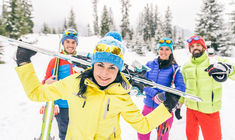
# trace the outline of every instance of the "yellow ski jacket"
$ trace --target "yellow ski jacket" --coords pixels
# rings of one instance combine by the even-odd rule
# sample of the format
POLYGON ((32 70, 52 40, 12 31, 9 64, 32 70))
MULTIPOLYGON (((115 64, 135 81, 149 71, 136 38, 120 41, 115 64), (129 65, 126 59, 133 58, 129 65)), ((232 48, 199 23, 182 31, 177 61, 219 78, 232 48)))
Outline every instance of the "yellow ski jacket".
POLYGON ((32 64, 30 63, 16 68, 19 77, 26 93, 29 98, 34 101, 51 101, 59 99, 63 99, 68 101, 69 107, 69 124, 66 137, 66 140, 110 140, 114 139, 116 140, 121 139, 120 119, 120 115, 135 129, 140 133, 145 134, 149 132, 165 121, 171 117, 171 115, 165 106, 162 104, 149 114, 146 116, 142 115, 137 107, 133 102, 131 98, 128 93, 130 90, 130 85, 126 78, 122 75, 126 84, 114 83, 104 90, 100 90, 98 86, 90 80, 88 79, 85 80, 85 84, 87 85, 86 98, 83 98, 76 95, 79 90, 79 85, 80 79, 76 77, 80 74, 74 74, 64 79, 49 85, 42 85, 38 79, 36 75, 32 64))

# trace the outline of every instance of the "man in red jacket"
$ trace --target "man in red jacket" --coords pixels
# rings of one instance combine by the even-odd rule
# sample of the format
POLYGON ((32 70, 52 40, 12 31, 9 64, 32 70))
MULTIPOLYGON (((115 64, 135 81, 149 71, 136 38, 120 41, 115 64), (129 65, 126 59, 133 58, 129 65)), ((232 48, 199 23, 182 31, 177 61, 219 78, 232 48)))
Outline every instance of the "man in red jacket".
MULTIPOLYGON (((57 57, 50 60, 50 61, 47 68, 46 75, 43 81, 44 84, 50 84, 54 82, 58 80, 63 79, 72 74, 76 72, 73 69, 74 65, 65 60, 61 59, 59 59, 58 71, 57 80, 56 80, 56 76, 53 76, 53 73, 55 69, 56 71, 55 65, 57 57)), ((56 107, 59 107, 59 113, 55 116, 57 121, 59 130, 59 134, 60 140, 64 140, 66 135, 67 128, 69 120, 68 113, 68 105, 67 100, 64 100, 61 99, 54 101, 56 107)), ((61 53, 67 55, 76 55, 76 48, 78 44, 78 32, 73 29, 68 29, 64 31, 62 35, 61 42, 63 46, 61 53)))

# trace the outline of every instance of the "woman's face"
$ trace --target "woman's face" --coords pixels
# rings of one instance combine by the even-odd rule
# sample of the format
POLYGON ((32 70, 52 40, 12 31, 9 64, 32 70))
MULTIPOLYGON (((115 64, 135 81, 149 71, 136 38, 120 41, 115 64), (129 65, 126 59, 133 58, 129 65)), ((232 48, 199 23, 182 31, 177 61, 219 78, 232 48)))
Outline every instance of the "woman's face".
POLYGON ((94 70, 93 75, 95 79, 100 86, 106 86, 113 82, 116 78, 117 76, 117 74, 119 70, 116 66, 110 63, 104 62, 99 62, 94 64, 94 70))
POLYGON ((160 47, 159 50, 159 55, 161 60, 168 60, 171 53, 172 53, 170 48, 166 46, 162 46, 164 47, 160 47))

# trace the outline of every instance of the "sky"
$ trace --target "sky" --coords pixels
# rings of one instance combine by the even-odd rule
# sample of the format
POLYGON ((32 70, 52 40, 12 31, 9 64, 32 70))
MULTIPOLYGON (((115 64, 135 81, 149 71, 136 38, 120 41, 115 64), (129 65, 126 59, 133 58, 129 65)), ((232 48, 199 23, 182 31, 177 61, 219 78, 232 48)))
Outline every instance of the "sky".
MULTIPOLYGON (((68 18, 71 8, 74 10, 76 17, 76 21, 78 28, 82 32, 86 32, 87 28, 88 22, 92 28, 93 17, 93 13, 92 0, 32 0, 35 25, 34 31, 37 31, 42 28, 43 22, 47 23, 51 27, 56 27, 54 28, 62 27, 65 18, 68 18)), ((158 10, 163 17, 167 7, 170 6, 173 18, 172 23, 173 25, 177 25, 185 29, 193 31, 195 24, 195 19, 198 18, 196 14, 200 12, 201 5, 203 0, 130 0, 131 5, 130 10, 130 22, 131 26, 135 28, 136 23, 140 12, 142 12, 147 3, 157 5, 159 10, 158 10)), ((98 15, 100 19, 104 4, 108 7, 112 8, 113 14, 114 19, 116 27, 119 27, 121 23, 121 4, 120 0, 98 0, 98 15)), ((231 11, 231 6, 228 6, 230 2, 235 0, 217 0, 225 6, 225 12, 231 11)))

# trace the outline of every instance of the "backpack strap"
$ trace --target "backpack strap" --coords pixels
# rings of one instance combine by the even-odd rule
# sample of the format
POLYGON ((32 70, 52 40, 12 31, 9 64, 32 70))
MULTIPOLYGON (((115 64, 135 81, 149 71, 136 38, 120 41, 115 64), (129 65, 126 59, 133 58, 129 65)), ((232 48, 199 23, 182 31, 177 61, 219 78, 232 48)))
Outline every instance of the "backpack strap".
POLYGON ((178 67, 175 71, 175 66, 173 64, 172 67, 174 72, 172 80, 171 87, 174 85, 175 77, 177 72, 180 70, 180 66, 178 66, 178 67))

